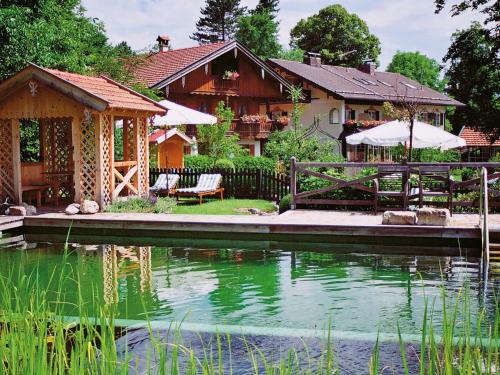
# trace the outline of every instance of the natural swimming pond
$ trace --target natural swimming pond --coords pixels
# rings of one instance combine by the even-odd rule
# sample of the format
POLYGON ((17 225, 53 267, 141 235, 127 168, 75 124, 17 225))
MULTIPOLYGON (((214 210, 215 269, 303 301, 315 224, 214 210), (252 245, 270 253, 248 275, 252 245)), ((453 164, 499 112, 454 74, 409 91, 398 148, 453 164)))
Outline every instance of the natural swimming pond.
MULTIPOLYGON (((66 278, 62 290, 68 303, 64 310, 67 315, 75 315, 75 308, 70 305, 77 302, 79 292, 89 304, 89 310, 94 296, 98 296, 103 302, 118 307, 119 318, 137 320, 183 321, 188 325, 209 328, 218 325, 235 325, 249 327, 259 334, 275 330, 286 334, 299 330, 331 329, 345 333, 346 337, 353 333, 395 333, 398 322, 403 333, 418 335, 422 326, 425 296, 434 310, 434 325, 440 327, 443 292, 450 305, 454 304, 465 284, 470 286, 472 314, 480 307, 486 307, 486 321, 495 315, 499 285, 492 281, 484 288, 478 274, 478 259, 462 257, 446 257, 376 254, 351 252, 349 245, 332 248, 328 245, 295 245, 301 251, 294 251, 294 245, 262 242, 245 249, 245 243, 193 241, 193 247, 176 245, 159 247, 147 246, 85 245, 71 244, 65 262, 71 276, 66 278)), ((30 244, 24 249, 3 249, 0 253, 0 274, 6 276, 11 272, 29 274, 37 270, 41 286, 48 285, 54 270, 61 266, 64 244, 30 244)))

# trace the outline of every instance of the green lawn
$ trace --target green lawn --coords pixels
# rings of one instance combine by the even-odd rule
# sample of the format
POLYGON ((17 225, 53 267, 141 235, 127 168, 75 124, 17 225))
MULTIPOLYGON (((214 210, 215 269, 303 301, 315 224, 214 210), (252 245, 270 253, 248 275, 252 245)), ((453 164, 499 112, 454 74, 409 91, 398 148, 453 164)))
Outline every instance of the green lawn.
POLYGON ((274 203, 262 200, 238 199, 225 199, 224 201, 216 200, 207 200, 200 206, 197 201, 192 200, 190 201, 182 201, 174 208, 173 213, 176 214, 190 214, 197 215, 195 214, 212 215, 240 215, 251 214, 247 212, 243 212, 244 209, 255 208, 265 212, 273 212, 277 209, 274 203))

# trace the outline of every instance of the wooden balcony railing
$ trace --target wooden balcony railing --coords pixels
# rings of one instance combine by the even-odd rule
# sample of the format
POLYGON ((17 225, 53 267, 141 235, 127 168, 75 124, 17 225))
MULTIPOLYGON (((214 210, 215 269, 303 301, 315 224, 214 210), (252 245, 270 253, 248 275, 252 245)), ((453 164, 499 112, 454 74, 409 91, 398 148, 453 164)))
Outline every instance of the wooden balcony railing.
POLYGON ((220 76, 212 76, 212 84, 211 86, 213 90, 220 91, 239 91, 240 89, 240 80, 239 78, 234 80, 228 79, 224 79, 220 76))

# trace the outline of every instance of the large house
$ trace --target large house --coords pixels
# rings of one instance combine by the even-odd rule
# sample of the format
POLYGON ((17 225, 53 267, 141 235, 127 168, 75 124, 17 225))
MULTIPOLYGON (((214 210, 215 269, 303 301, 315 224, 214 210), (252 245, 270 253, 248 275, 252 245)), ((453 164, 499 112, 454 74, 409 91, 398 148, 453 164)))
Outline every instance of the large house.
MULTIPOLYGON (((420 119, 433 125, 443 127, 445 123, 445 114, 447 106, 462 106, 463 104, 447 96, 396 73, 380 72, 375 70, 375 65, 371 63, 364 64, 359 69, 327 65, 323 64, 318 54, 305 54, 304 63, 271 58, 269 62, 282 77, 303 88, 310 98, 310 103, 305 105, 302 121, 305 126, 314 126, 319 134, 338 142, 348 160, 365 161, 371 156, 379 159, 387 151, 382 149, 369 149, 365 145, 353 146, 345 145, 345 136, 367 129, 388 120, 383 113, 383 103, 388 101, 397 104, 403 100, 417 107, 420 113, 420 119)), ((278 116, 281 111, 290 112, 290 104, 276 104, 271 106, 271 112, 278 116)))
MULTIPOLYGON (((270 66, 237 41, 230 41, 203 45, 195 47, 171 50, 168 36, 160 36, 157 40, 159 44, 159 51, 146 57, 133 71, 135 79, 151 88, 161 90, 167 98, 190 108, 214 115, 217 105, 221 100, 231 107, 235 115, 231 130, 239 134, 241 145, 249 149, 250 155, 260 155, 263 144, 273 130, 282 128, 286 121, 279 119, 273 120, 271 116, 271 105, 287 103, 291 84, 270 66)), ((196 128, 188 125, 187 134, 191 136, 196 135, 196 128)))

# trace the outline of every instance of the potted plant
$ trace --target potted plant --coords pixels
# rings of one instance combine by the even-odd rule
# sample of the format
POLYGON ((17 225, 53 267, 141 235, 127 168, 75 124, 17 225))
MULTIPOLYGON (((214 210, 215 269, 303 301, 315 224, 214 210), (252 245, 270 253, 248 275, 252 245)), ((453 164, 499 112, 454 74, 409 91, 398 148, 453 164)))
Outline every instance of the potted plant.
POLYGON ((228 70, 226 71, 225 71, 222 78, 226 80, 231 80, 235 81, 236 80, 239 78, 239 73, 235 71, 232 71, 228 70))

